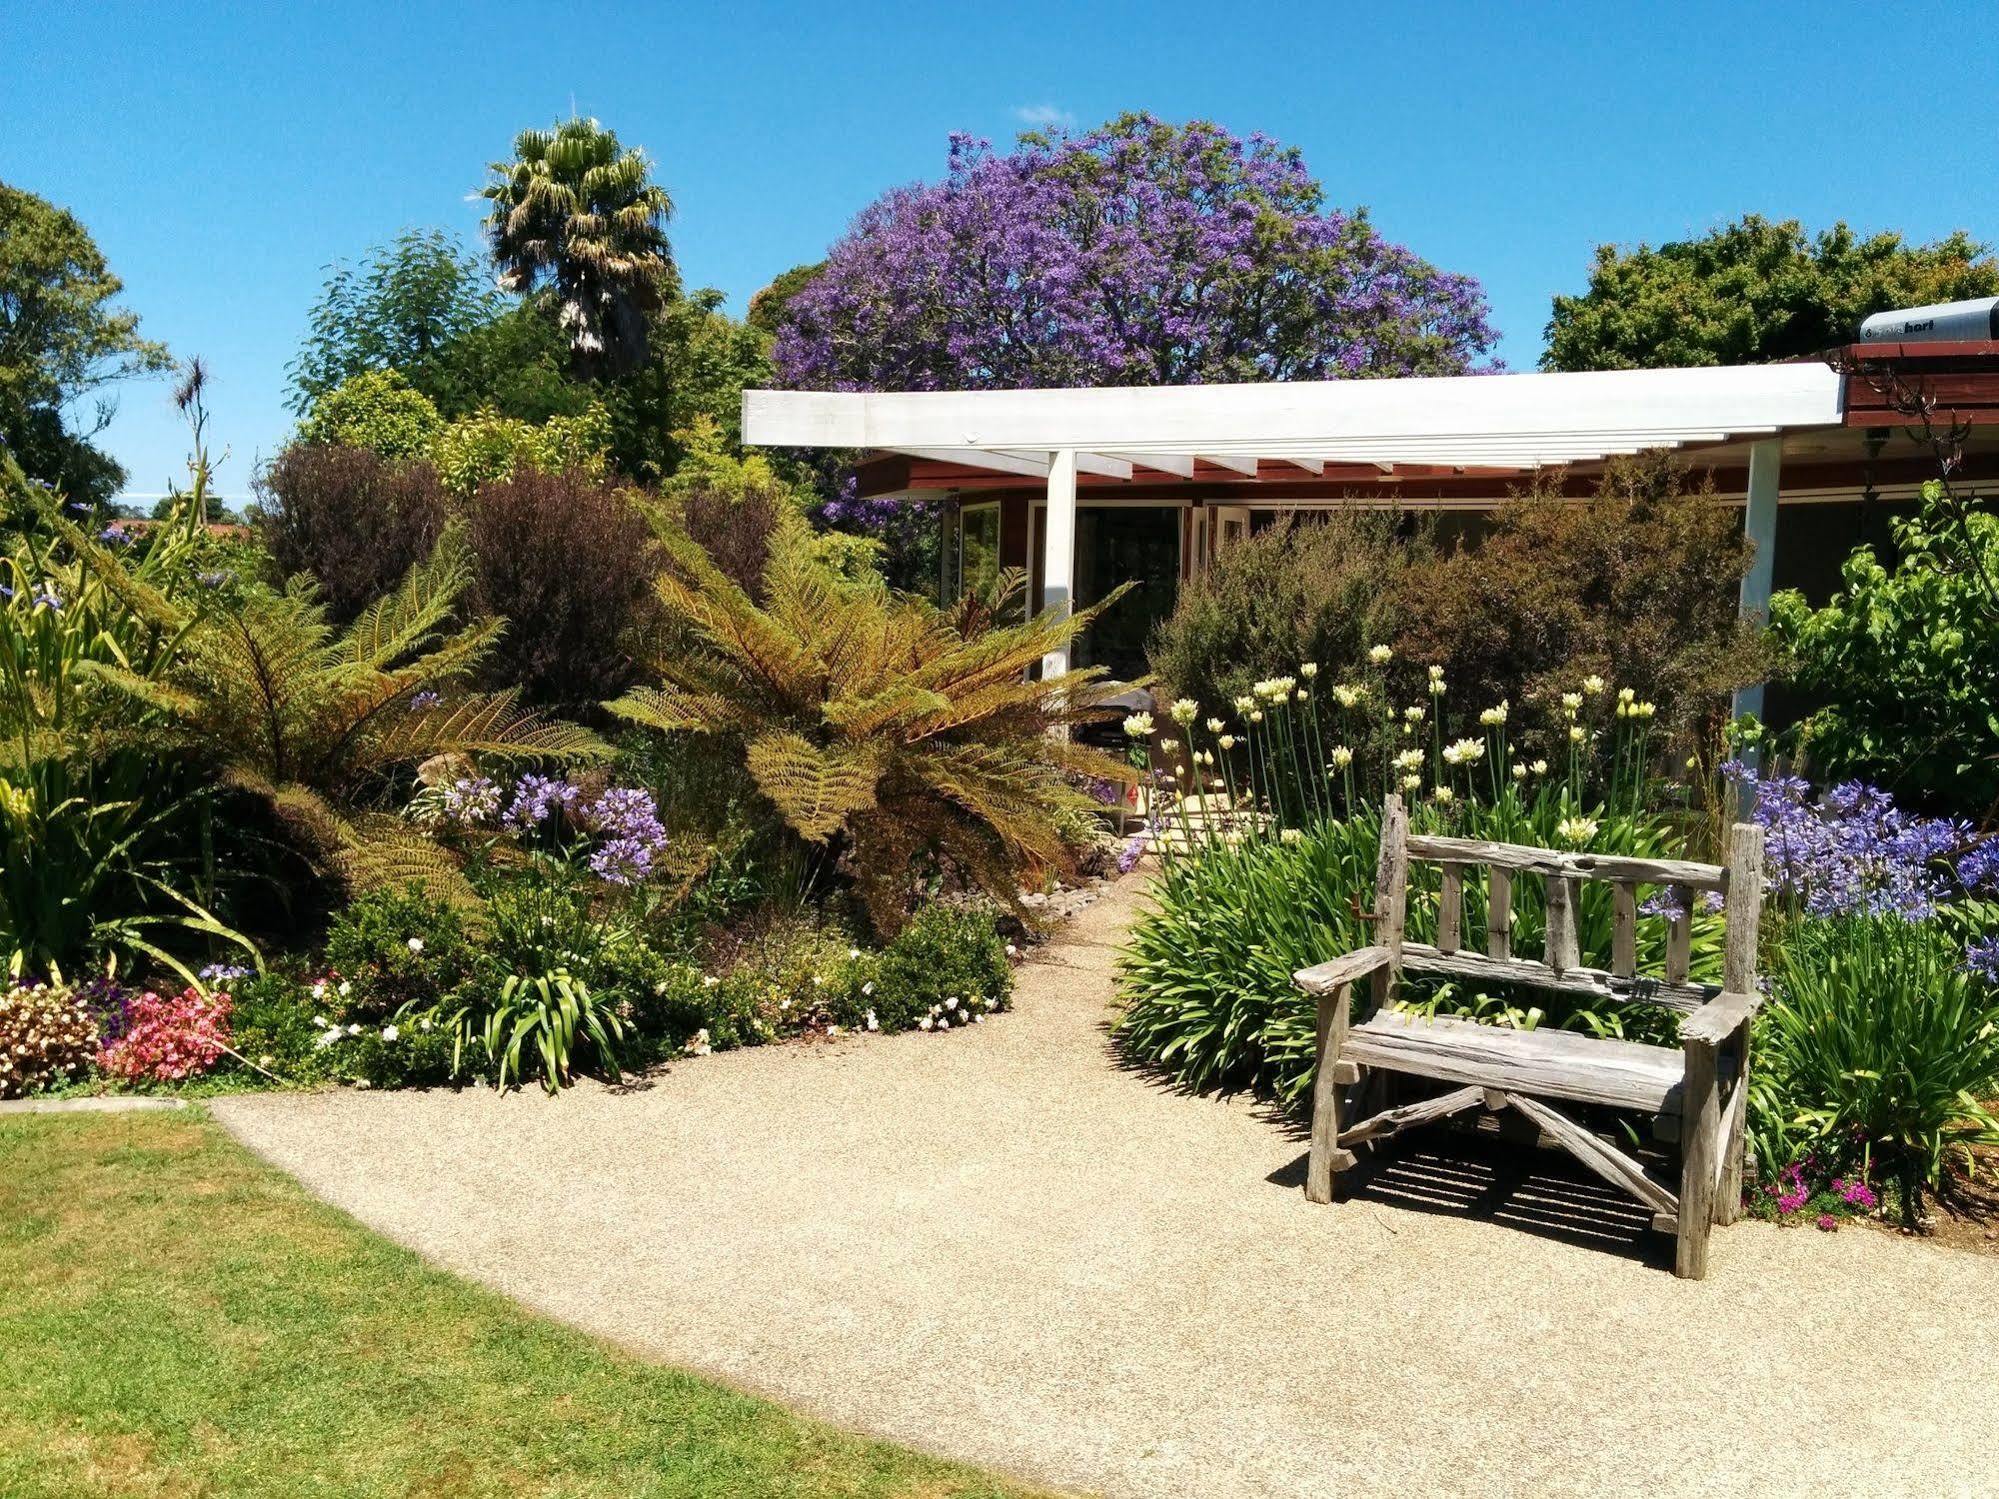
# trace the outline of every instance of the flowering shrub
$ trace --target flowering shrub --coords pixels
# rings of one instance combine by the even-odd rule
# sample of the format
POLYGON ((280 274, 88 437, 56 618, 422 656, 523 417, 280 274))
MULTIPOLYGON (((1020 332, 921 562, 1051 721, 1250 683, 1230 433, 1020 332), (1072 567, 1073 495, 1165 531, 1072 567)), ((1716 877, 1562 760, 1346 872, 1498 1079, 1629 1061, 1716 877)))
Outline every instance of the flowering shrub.
POLYGON ((871 974, 846 1001, 847 1022, 859 1028, 898 1031, 910 1028, 945 1031, 978 1022, 1008 1006, 1014 977, 991 911, 980 907, 938 903, 923 907, 873 963, 871 974))
POLYGON ((231 1048, 231 997, 226 993, 206 994, 192 986, 176 996, 166 997, 149 990, 131 999, 127 1005, 123 1035, 105 1045, 98 1058, 100 1069, 109 1075, 129 1081, 182 1081, 208 1072, 231 1048))
POLYGON ((38 985, 0 989, 0 1099, 16 1098, 85 1076, 99 1046, 99 1032, 87 997, 67 987, 38 985))
POLYGON ((328 934, 325 958, 332 974, 315 982, 312 997, 317 1005, 336 1007, 344 1020, 376 1028, 406 1009, 433 1007, 457 991, 474 972, 479 957, 465 931, 463 917, 456 908, 415 884, 367 891, 346 907, 335 920, 328 934))

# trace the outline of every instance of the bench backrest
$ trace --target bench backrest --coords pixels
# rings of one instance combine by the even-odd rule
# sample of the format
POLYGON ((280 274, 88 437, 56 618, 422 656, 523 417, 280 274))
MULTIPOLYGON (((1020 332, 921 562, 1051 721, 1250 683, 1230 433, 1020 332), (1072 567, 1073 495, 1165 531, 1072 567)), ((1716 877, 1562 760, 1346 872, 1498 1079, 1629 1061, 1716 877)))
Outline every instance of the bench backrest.
POLYGON ((1392 953, 1391 968, 1376 981, 1378 1001, 1392 993, 1395 975, 1402 968, 1621 999, 1640 999, 1691 1011, 1719 991, 1688 981, 1694 901, 1711 892, 1721 895, 1726 919, 1723 990, 1753 995, 1763 869, 1763 829, 1738 822, 1730 830, 1727 865, 1624 857, 1411 833, 1400 796, 1390 793, 1384 809, 1376 895, 1376 941, 1392 953), (1612 958, 1609 970, 1586 968, 1580 961, 1577 916, 1584 881, 1607 882, 1613 889, 1612 958), (1646 885, 1674 891, 1662 976, 1642 977, 1636 973, 1639 890, 1646 885), (1431 861, 1440 866, 1438 929, 1434 946, 1405 942, 1410 861, 1431 861), (1546 938, 1541 959, 1521 958, 1512 951, 1513 889, 1519 879, 1540 879, 1546 895, 1546 938), (1463 949, 1465 873, 1478 865, 1488 870, 1486 950, 1483 954, 1463 949))

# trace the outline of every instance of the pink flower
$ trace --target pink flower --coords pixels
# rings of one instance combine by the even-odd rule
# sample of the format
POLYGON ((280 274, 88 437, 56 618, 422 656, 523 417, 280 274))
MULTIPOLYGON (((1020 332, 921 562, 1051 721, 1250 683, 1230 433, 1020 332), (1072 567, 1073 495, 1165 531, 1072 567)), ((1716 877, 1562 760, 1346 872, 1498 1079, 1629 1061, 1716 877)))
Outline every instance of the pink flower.
POLYGON ((1836 1230, 1837 1222, 1834 1216, 1830 1213, 1821 1213, 1816 1220, 1816 1226, 1822 1231, 1830 1232, 1836 1230))
POLYGON ((224 992, 207 997, 192 986, 174 998, 165 998, 150 990, 129 1001, 125 1033, 102 1049, 98 1065, 108 1074, 131 1081, 178 1081, 208 1071, 225 1052, 230 1040, 231 997, 224 992))

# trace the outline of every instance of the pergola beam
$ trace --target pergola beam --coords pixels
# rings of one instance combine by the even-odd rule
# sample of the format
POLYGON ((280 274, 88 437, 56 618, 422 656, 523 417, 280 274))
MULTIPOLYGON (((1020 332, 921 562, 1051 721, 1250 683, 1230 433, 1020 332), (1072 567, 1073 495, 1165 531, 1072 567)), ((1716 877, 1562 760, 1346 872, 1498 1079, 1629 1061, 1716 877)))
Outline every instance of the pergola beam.
POLYGON ((1227 385, 948 392, 744 392, 744 440, 752 445, 892 449, 966 449, 1043 453, 1062 449, 1137 458, 1147 449, 1206 456, 1238 452, 1331 456, 1326 447, 1419 439, 1472 442, 1511 437, 1589 444, 1614 433, 1669 442, 1704 435, 1841 425, 1843 388, 1839 374, 1820 362, 1754 366, 1227 385))

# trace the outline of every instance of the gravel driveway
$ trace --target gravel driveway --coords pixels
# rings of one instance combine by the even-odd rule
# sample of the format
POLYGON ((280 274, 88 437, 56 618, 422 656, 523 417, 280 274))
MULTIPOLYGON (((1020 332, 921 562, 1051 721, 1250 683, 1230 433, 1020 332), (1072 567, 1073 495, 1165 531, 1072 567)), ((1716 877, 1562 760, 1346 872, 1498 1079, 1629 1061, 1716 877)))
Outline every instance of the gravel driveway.
POLYGON ((219 1099, 213 1110, 245 1143, 372 1227, 554 1316, 853 1428, 1076 1490, 1134 1496, 1509 1494, 1990 1494, 1998 1487, 1991 1380, 1999 1359, 1999 1261, 1854 1228, 1831 1235, 1748 1223, 1716 1233, 1710 1279, 1683 1283, 1662 1268, 1668 1248, 1590 1183, 1527 1152, 1419 1139, 1342 1205, 1315 1209, 1301 1197, 1302 1141, 1251 1103, 1179 1096, 1115 1065, 1102 1035, 1116 942, 1138 891, 1128 879, 1022 972, 1017 1011, 965 1032, 766 1048, 689 1061, 634 1093, 580 1085, 564 1097, 340 1092, 219 1099))

